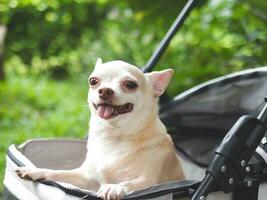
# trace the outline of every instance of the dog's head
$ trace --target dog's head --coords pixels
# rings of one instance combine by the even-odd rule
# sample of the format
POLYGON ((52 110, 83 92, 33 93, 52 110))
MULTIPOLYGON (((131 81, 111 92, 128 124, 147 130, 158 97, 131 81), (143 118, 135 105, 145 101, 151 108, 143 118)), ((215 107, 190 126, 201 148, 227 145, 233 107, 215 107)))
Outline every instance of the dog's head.
POLYGON ((133 126, 141 127, 148 119, 157 115, 157 98, 164 92, 170 81, 173 73, 171 69, 162 71, 149 73, 144 74, 140 69, 132 65, 122 61, 114 61, 103 63, 101 59, 98 59, 95 66, 94 70, 88 79, 90 88, 88 95, 88 101, 91 112, 91 118, 96 118, 106 125, 111 125, 115 127, 120 127, 124 126, 129 129, 133 126))

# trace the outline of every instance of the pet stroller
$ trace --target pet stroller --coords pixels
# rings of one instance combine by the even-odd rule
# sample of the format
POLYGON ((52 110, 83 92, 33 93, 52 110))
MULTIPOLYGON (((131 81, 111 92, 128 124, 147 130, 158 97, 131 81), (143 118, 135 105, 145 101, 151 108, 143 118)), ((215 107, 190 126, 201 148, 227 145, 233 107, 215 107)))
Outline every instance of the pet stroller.
MULTIPOLYGON (((133 192, 124 197, 125 200, 153 199, 158 200, 186 199, 199 200, 211 199, 222 200, 262 200, 267 198, 267 168, 266 164, 267 158, 267 140, 265 136, 267 119, 267 104, 263 101, 267 91, 267 66, 243 71, 224 76, 204 83, 182 93, 171 100, 161 99, 160 117, 167 127, 182 160, 182 164, 186 174, 187 180, 177 181, 165 183, 133 192)), ((19 166, 40 167, 54 169, 70 169, 78 167, 85 158, 86 150, 86 141, 80 140, 50 139, 51 140, 30 140, 18 146, 11 145, 7 152, 3 199, 8 200, 25 199, 29 200, 42 199, 68 199, 72 200, 81 199, 100 200, 94 192, 81 189, 66 183, 47 181, 40 181, 34 182, 22 180, 14 173, 14 169, 19 166)), ((194 6, 197 0, 189 0, 143 70, 146 72, 151 71, 168 45, 170 40, 181 26, 186 17, 194 6)))

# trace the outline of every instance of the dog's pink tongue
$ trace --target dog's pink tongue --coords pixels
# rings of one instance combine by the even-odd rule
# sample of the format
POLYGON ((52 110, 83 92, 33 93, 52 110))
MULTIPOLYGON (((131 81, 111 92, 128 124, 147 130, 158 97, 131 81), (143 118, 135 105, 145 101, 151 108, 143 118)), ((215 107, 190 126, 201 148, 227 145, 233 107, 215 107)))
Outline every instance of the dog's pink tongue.
POLYGON ((112 117, 112 114, 113 110, 112 106, 106 105, 100 105, 98 108, 98 114, 101 118, 108 119, 112 117))

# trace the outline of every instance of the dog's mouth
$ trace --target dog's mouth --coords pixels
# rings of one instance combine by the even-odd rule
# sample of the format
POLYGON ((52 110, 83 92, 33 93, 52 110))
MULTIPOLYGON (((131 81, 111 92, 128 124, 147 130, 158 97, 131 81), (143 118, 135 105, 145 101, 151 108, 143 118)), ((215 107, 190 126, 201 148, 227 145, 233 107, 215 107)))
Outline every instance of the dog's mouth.
POLYGON ((115 105, 104 103, 103 103, 96 105, 97 104, 93 104, 95 108, 96 109, 99 116, 100 117, 104 119, 110 119, 117 116, 121 114, 124 114, 132 111, 134 105, 131 103, 127 103, 123 105, 115 105))

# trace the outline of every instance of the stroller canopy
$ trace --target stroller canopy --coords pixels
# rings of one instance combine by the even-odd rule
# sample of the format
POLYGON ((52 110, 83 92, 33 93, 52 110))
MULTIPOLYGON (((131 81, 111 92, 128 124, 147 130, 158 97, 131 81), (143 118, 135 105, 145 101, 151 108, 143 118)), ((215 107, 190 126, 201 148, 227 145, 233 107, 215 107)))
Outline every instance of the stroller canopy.
POLYGON ((245 114, 256 116, 264 104, 263 100, 267 93, 267 67, 262 67, 242 71, 221 77, 204 83, 182 93, 175 97, 172 101, 162 105, 160 109, 160 115, 161 119, 168 128, 168 131, 171 135, 178 150, 198 165, 205 167, 213 157, 213 149, 217 146, 228 131, 233 125, 239 117, 245 114))

